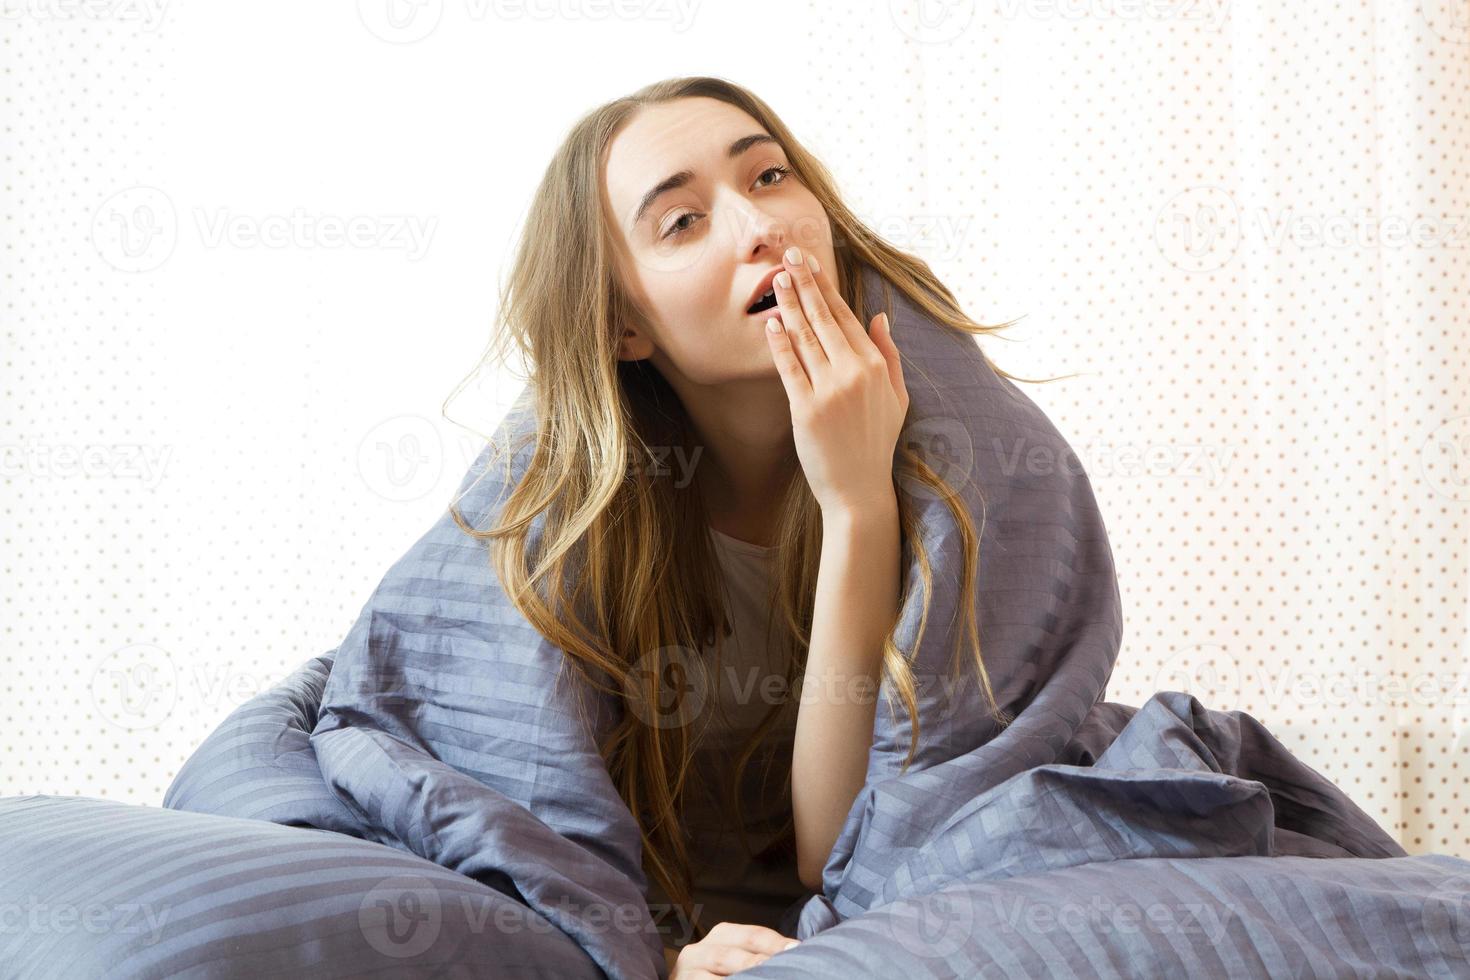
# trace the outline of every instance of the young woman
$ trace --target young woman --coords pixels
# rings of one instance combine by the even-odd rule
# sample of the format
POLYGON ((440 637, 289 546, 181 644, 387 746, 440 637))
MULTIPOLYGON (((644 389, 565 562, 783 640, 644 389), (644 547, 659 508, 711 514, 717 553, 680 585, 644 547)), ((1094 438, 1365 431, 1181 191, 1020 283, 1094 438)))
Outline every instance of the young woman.
POLYGON ((593 684, 616 694, 627 709, 602 751, 621 795, 639 821, 651 912, 676 908, 700 939, 668 954, 676 980, 728 975, 762 961, 791 943, 776 927, 783 911, 820 887, 824 865, 865 778, 879 681, 886 679, 913 714, 913 674, 891 637, 909 587, 929 593, 927 558, 894 477, 924 485, 947 504, 968 541, 964 582, 970 658, 998 717, 974 627, 975 528, 962 500, 900 438, 909 404, 901 355, 884 312, 863 324, 860 267, 870 266, 934 318, 968 335, 997 330, 971 322, 924 263, 879 240, 843 205, 828 174, 761 99, 724 79, 694 77, 657 83, 589 113, 568 133, 536 193, 501 304, 500 363, 513 340, 529 367, 538 420, 532 459, 491 530, 463 529, 495 541, 496 571, 523 615, 593 684), (905 545, 919 559, 923 581, 907 585, 905 545))

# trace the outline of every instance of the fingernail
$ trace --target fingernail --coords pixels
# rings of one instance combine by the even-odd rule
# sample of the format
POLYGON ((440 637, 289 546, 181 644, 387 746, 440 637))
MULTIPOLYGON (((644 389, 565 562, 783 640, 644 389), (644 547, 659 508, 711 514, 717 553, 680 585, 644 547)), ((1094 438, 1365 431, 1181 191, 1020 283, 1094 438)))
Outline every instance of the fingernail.
POLYGON ((789 950, 799 945, 799 941, 792 941, 783 948, 783 952, 789 950))
POLYGON ((788 272, 783 270, 774 277, 774 281, 783 288, 789 288, 791 284, 791 278, 788 272))
POLYGON ((808 257, 808 263, 813 273, 820 273, 820 266, 817 257, 813 254, 808 257))
POLYGON ((802 261, 802 254, 799 248, 795 246, 791 246, 786 250, 785 255, 786 261, 794 265, 799 265, 802 261))

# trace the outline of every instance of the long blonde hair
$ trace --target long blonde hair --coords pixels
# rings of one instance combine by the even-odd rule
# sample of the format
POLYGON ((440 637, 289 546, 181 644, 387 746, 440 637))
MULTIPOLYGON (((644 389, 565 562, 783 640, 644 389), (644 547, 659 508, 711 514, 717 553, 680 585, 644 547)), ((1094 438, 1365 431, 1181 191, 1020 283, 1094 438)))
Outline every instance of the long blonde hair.
MULTIPOLYGON (((612 136, 643 107, 697 95, 720 100, 747 112, 781 143, 796 177, 818 198, 830 220, 847 303, 863 311, 861 264, 871 266, 934 320, 964 334, 981 335, 1012 325, 984 326, 969 319, 925 262, 876 237, 844 204, 829 173, 764 102, 742 87, 715 77, 683 77, 658 82, 589 112, 568 132, 535 191, 507 281, 500 288, 499 328, 482 362, 506 364, 512 343, 528 367, 537 423, 525 472, 506 499, 496 527, 475 529, 450 505, 458 526, 478 539, 492 541, 493 562, 508 599, 592 686, 617 698, 624 711, 599 748, 621 796, 639 823, 644 869, 692 921, 690 855, 680 826, 692 751, 686 718, 669 723, 664 705, 699 664, 698 650, 713 643, 717 659, 728 624, 702 496, 667 479, 665 453, 694 450, 699 439, 672 388, 651 364, 618 360, 621 329, 640 315, 618 275, 614 232, 605 221, 601 169, 612 136)), ((798 468, 780 503, 770 609, 785 623, 777 644, 789 691, 798 690, 807 648, 821 544, 820 510, 798 468)), ((992 715, 1003 725, 1011 720, 997 705, 980 650, 976 597, 979 534, 964 499, 902 439, 895 453, 895 477, 926 487, 953 514, 963 548, 963 635, 992 715)), ((905 771, 915 756, 919 735, 914 677, 910 664, 926 628, 933 571, 911 503, 898 493, 902 537, 917 561, 920 581, 903 583, 900 612, 913 589, 923 589, 923 611, 911 651, 894 643, 895 617, 883 642, 883 675, 913 720, 905 771)), ((775 703, 739 753, 727 791, 740 808, 736 785, 781 711, 775 703)), ((953 669, 958 675, 962 631, 955 630, 953 669)), ((523 446, 494 447, 509 461, 523 446)), ((887 283, 882 308, 892 310, 887 283)), ((795 851, 789 819, 785 841, 795 851)))

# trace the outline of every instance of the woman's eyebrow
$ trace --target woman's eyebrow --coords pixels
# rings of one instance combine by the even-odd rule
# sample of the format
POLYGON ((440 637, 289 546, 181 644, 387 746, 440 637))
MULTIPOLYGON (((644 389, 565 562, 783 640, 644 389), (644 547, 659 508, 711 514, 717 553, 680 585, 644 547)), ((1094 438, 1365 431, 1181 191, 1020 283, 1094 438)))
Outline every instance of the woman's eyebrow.
MULTIPOLYGON (((694 172, 686 169, 667 177, 652 187, 642 198, 631 220, 630 227, 636 227, 657 198, 667 192, 686 185, 695 178, 694 172)), ((768 134, 762 132, 744 136, 731 143, 727 150, 727 159, 735 159, 754 146, 770 143, 779 145, 778 141, 768 134)))

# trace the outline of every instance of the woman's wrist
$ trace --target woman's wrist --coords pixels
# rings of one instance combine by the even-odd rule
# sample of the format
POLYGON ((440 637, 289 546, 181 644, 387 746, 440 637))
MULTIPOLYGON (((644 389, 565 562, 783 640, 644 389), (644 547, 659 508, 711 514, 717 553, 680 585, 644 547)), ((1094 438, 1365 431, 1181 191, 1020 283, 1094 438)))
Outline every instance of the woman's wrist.
POLYGON ((896 494, 891 487, 886 494, 880 494, 867 498, 838 505, 829 505, 821 510, 821 518, 825 535, 829 532, 862 534, 867 531, 886 528, 890 522, 898 522, 898 503, 896 494))

